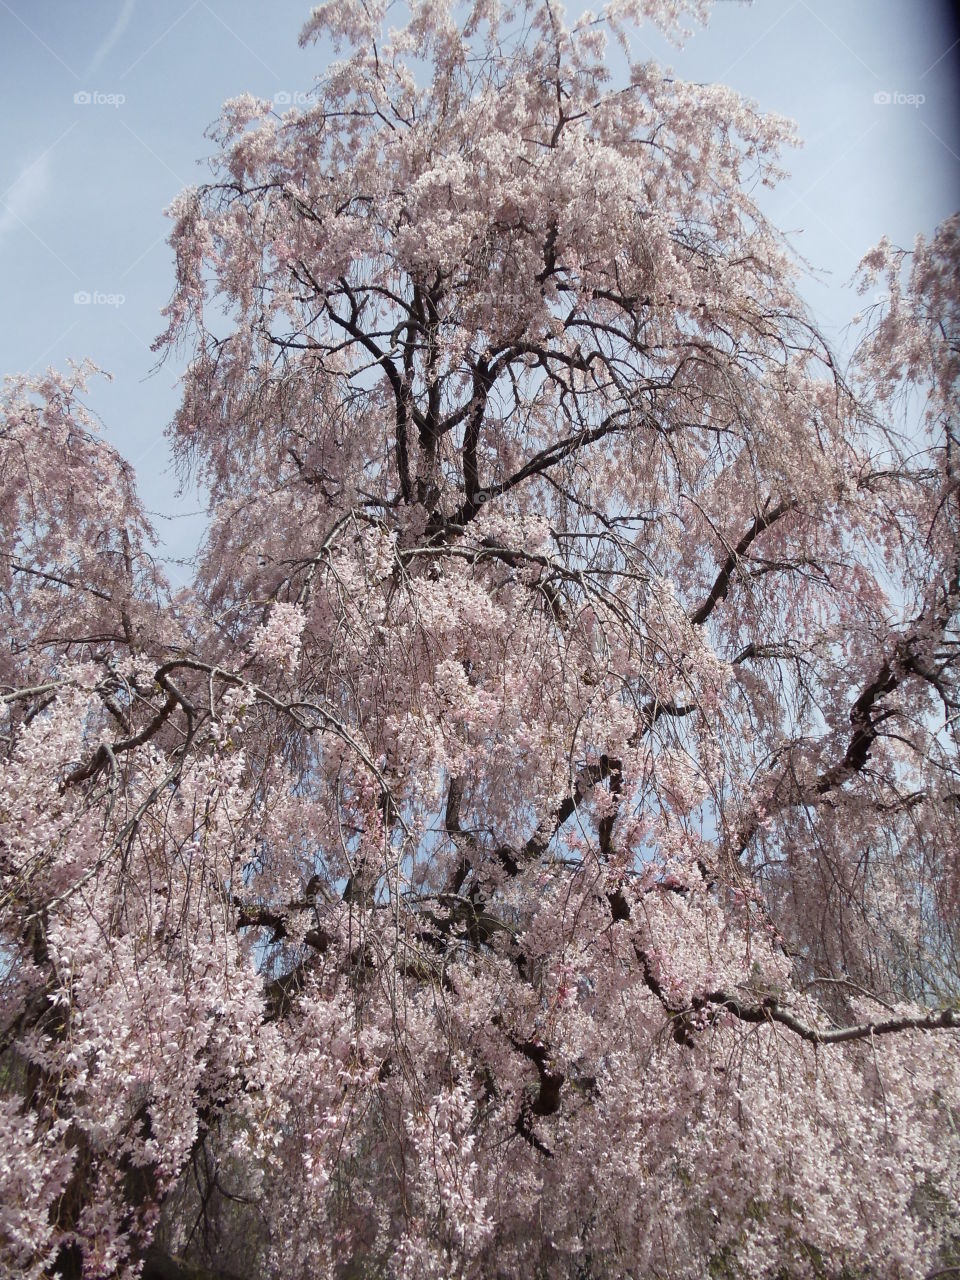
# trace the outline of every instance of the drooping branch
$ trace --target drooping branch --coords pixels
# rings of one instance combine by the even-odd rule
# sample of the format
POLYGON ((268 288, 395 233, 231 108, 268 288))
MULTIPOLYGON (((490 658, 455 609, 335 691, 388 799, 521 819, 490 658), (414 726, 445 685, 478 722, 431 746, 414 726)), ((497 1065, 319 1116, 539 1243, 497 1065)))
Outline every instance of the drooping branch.
POLYGON ((716 1010, 728 1012, 742 1021, 755 1024, 767 1022, 784 1026, 802 1039, 815 1044, 830 1045, 913 1030, 931 1031, 960 1029, 960 1008, 948 1008, 922 1015, 907 1015, 871 1022, 828 1028, 822 1028, 805 1023, 780 1004, 779 997, 771 995, 751 1004, 734 993, 719 990, 696 997, 689 1006, 691 1012, 716 1010))
MULTIPOLYGON (((695 995, 688 1003, 679 1003, 670 999, 656 975, 656 966, 640 942, 635 939, 634 949, 645 985, 661 1004, 670 1017, 674 1039, 688 1049, 696 1046, 696 1030, 710 1024, 723 1011, 745 1023, 781 1025, 805 1041, 826 1046, 914 1030, 928 1031, 960 1029, 960 1007, 950 1007, 921 1014, 910 1014, 862 1023, 824 1028, 803 1021, 786 1006, 778 995, 768 994, 752 1001, 732 991, 720 989, 695 995)), ((620 894, 616 905, 621 909, 615 918, 624 919, 623 908, 626 901, 620 894)))
MULTIPOLYGON (((312 909, 313 904, 306 902, 294 902, 286 904, 282 910, 274 909, 251 903, 244 903, 241 899, 234 897, 234 905, 237 910, 236 925, 237 929, 258 928, 269 929, 271 933, 271 941, 276 942, 287 939, 290 935, 286 916, 295 911, 312 909)), ((327 951, 334 941, 334 935, 320 927, 314 927, 307 930, 303 936, 304 944, 321 953, 327 951)))
POLYGON ((835 765, 819 775, 813 789, 816 795, 821 796, 841 785, 849 778, 863 769, 879 731, 879 726, 886 717, 875 710, 878 702, 886 695, 894 691, 900 683, 901 677, 890 663, 885 663, 874 678, 864 687, 852 706, 849 718, 853 730, 842 759, 835 765))
MULTIPOLYGON (((916 652, 922 641, 944 636, 952 622, 960 595, 955 583, 928 619, 921 619, 909 634, 898 639, 892 647, 892 654, 861 688, 850 709, 849 722, 852 730, 839 760, 819 773, 813 781, 805 785, 798 784, 788 766, 773 786, 765 803, 765 812, 770 814, 789 807, 806 804, 813 805, 863 773, 883 724, 894 712, 881 706, 884 698, 898 689, 910 676, 929 681, 924 664, 916 652)), ((760 828, 760 818, 755 814, 738 833, 733 843, 734 857, 740 857, 760 828)))
POLYGON ((783 499, 757 516, 749 528, 724 561, 711 589, 707 597, 691 616, 690 620, 693 625, 702 625, 712 613, 717 604, 725 598, 728 592, 731 580, 741 560, 758 536, 788 513, 798 507, 797 499, 783 499))
MULTIPOLYGON (((510 491, 532 476, 540 474, 555 467, 569 456, 604 438, 628 428, 634 411, 628 406, 611 413, 596 427, 583 430, 561 439, 539 451, 514 473, 502 481, 489 483, 484 490, 487 499, 497 497, 510 491)), ((473 518, 483 503, 477 496, 468 494, 465 500, 451 516, 449 523, 455 525, 464 525, 473 518)))
POLYGON ((101 743, 88 761, 78 766, 66 775, 65 784, 74 785, 93 776, 119 754, 122 754, 142 745, 153 738, 178 705, 188 708, 192 719, 194 712, 193 706, 168 679, 167 683, 169 690, 166 701, 153 718, 137 733, 116 741, 111 744, 101 743))
POLYGON ((412 414, 410 391, 405 379, 389 356, 378 345, 359 323, 359 306, 353 291, 347 281, 342 279, 340 285, 350 301, 351 311, 350 316, 342 316, 328 303, 327 312, 332 320, 368 351, 382 369, 389 382, 394 395, 396 414, 396 461, 402 496, 407 503, 413 501, 413 487, 410 473, 408 432, 412 414))

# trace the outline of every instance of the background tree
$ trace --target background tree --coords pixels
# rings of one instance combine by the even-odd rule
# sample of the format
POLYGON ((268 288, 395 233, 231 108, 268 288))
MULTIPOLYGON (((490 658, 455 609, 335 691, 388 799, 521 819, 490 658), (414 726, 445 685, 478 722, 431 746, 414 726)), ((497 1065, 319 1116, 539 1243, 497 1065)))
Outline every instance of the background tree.
POLYGON ((957 938, 957 447, 958 219, 906 255, 883 243, 863 261, 864 288, 886 286, 845 377, 797 297, 795 263, 749 193, 772 180, 789 129, 720 87, 681 84, 630 55, 630 24, 650 18, 672 33, 700 6, 646 0, 568 22, 556 5, 417 5, 389 32, 385 8, 339 0, 314 11, 302 39, 330 34, 342 53, 306 108, 281 116, 249 96, 226 105, 212 181, 174 207, 177 283, 161 345, 186 342, 193 353, 173 440, 211 490, 211 525, 192 595, 167 599, 127 470, 83 419, 78 374, 9 383, 0 438, 7 756, 0 792, 3 1066, 0 1246, 7 1266, 25 1275, 514 1277, 921 1276, 957 1267, 960 1181, 957 938), (625 75, 611 78, 607 37, 621 42, 625 75))

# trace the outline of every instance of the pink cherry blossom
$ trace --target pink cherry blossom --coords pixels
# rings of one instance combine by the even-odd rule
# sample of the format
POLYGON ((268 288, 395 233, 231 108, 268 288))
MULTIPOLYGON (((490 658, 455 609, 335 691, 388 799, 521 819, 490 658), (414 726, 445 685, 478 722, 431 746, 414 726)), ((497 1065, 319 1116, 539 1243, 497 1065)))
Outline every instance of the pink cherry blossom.
POLYGON ((9 380, 0 405, 0 669, 4 746, 0 791, 0 1271, 32 1277, 462 1278, 932 1277, 956 1270, 960 1213, 960 759, 960 527, 957 422, 960 225, 955 217, 907 251, 885 241, 864 255, 861 346, 842 373, 797 293, 798 264, 750 194, 776 178, 793 129, 722 87, 684 84, 645 59, 635 24, 653 22, 675 40, 706 13, 697 0, 620 0, 572 23, 553 2, 388 5, 330 0, 309 17, 302 42, 331 38, 338 54, 304 107, 281 113, 247 94, 224 107, 212 179, 172 204, 175 283, 159 348, 185 343, 191 358, 171 436, 180 463, 210 488, 210 524, 191 590, 174 594, 163 580, 130 468, 99 436, 82 400, 90 367, 9 380), (611 38, 628 57, 618 79, 611 38))

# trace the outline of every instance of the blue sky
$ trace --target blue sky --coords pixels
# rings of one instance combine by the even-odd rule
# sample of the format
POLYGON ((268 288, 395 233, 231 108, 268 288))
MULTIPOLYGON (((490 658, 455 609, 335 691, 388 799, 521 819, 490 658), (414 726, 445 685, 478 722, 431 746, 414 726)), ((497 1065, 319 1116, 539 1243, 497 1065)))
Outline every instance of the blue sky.
MULTIPOLYGON (((330 56, 322 46, 300 51, 296 38, 310 6, 301 0, 0 0, 0 105, 7 128, 0 149, 0 373, 34 371, 86 356, 114 374, 114 382, 95 384, 88 399, 110 438, 132 462, 170 561, 190 555, 203 528, 199 495, 179 492, 162 432, 176 408, 178 366, 170 361, 156 372, 150 344, 162 327, 160 310, 169 298, 173 276, 164 209, 181 187, 201 181, 212 144, 203 136, 226 98, 248 91, 265 98, 307 90, 330 56)), ((947 4, 931 0, 717 0, 709 26, 679 51, 641 29, 636 51, 668 64, 685 79, 727 83, 750 98, 797 121, 805 146, 788 157, 791 180, 763 198, 766 210, 816 270, 803 289, 823 329, 839 345, 858 300, 845 286, 860 256, 884 233, 905 246, 960 206, 960 129, 957 114, 959 49, 947 4)), ((170 563, 171 578, 187 583, 189 569, 170 563)))

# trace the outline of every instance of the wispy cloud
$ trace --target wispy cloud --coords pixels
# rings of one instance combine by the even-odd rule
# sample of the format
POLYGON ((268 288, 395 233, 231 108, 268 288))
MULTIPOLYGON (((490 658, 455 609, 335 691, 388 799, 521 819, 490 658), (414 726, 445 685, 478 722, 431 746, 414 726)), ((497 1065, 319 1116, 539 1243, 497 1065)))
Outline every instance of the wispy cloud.
POLYGON ((24 167, 13 181, 0 195, 0 243, 11 232, 19 227, 27 224, 29 219, 41 204, 50 187, 51 169, 48 152, 44 152, 24 167))
POLYGON ((113 25, 105 38, 97 49, 84 71, 84 76, 88 76, 97 70, 119 40, 133 16, 137 0, 125 0, 113 25))

